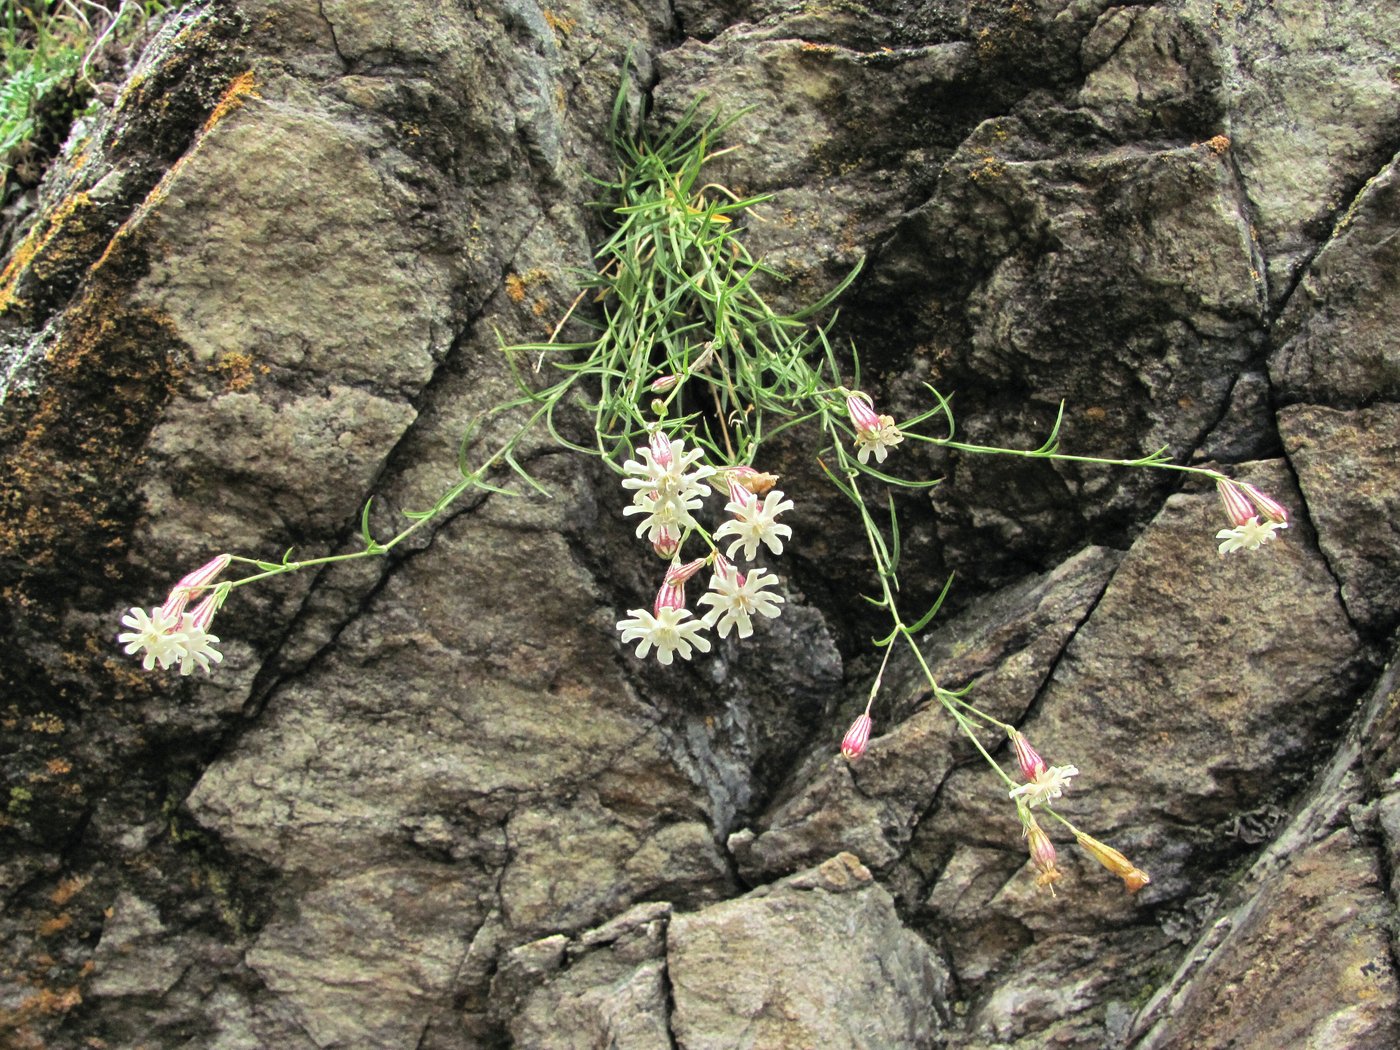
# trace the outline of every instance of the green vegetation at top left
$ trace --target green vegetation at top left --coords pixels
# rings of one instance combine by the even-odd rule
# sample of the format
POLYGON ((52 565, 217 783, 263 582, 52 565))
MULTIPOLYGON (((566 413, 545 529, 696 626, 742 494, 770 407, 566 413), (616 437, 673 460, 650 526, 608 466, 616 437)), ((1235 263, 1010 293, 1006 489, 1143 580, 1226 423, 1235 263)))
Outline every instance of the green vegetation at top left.
POLYGON ((124 66, 132 44, 145 35, 151 21, 175 5, 165 0, 0 0, 0 204, 20 185, 33 185, 74 119, 91 106, 94 94, 111 72, 124 66))

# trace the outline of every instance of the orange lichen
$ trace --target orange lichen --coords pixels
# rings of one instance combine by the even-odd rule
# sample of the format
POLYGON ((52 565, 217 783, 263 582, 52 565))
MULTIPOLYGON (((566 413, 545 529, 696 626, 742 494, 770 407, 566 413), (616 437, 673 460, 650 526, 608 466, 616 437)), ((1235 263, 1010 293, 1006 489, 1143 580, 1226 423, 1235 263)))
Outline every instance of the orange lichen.
POLYGON ((545 10, 543 16, 546 22, 557 37, 561 39, 569 36, 577 27, 577 20, 571 17, 556 15, 553 11, 545 10))
POLYGON ((523 302, 526 297, 526 287, 525 283, 521 277, 515 274, 509 274, 505 280, 506 292, 509 298, 514 302, 518 303, 523 302))
POLYGON ((248 98, 262 98, 255 90, 255 73, 250 69, 234 77, 210 113, 201 129, 200 135, 206 134, 230 114, 242 106, 248 98))
POLYGON ((66 196, 47 214, 40 219, 16 248, 0 274, 0 315, 27 304, 16 292, 21 279, 31 272, 35 281, 44 282, 52 279, 54 272, 68 266, 85 264, 105 238, 105 230, 95 230, 96 205, 85 191, 66 196))
POLYGON ((969 172, 969 177, 975 182, 1000 178, 1005 175, 1007 168, 1005 162, 994 156, 988 155, 983 157, 978 166, 972 168, 969 172))
POLYGON ((90 876, 76 876, 62 879, 49 896, 49 900, 57 907, 62 907, 83 890, 90 883, 90 876))
POLYGON ((67 929, 72 923, 72 915, 64 911, 57 916, 40 921, 38 928, 38 934, 42 937, 48 937, 67 929))

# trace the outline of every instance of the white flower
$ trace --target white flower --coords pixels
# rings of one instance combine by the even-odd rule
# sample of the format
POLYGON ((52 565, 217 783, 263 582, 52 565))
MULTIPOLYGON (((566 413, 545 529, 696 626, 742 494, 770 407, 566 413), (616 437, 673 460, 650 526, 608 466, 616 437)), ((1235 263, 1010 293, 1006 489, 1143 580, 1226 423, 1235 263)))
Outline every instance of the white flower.
POLYGON ((858 430, 856 434, 857 456, 862 464, 866 464, 873 450, 878 463, 883 463, 888 454, 888 449, 902 442, 904 438, 891 416, 880 416, 878 427, 867 430, 858 430))
POLYGON ((738 638, 749 638, 753 632, 751 616, 757 615, 775 619, 779 614, 778 606, 786 600, 781 595, 765 593, 764 589, 776 585, 778 579, 761 568, 756 568, 747 574, 738 573, 734 567, 721 559, 716 563, 716 571, 711 580, 710 589, 698 599, 698 604, 711 606, 702 619, 706 626, 715 627, 720 638, 726 638, 731 628, 736 628, 738 638))
POLYGON ((711 649, 710 641, 701 634, 707 625, 702 621, 693 619, 689 609, 663 606, 653 614, 641 609, 629 610, 631 618, 619 621, 616 626, 622 633, 623 644, 638 641, 637 657, 645 659, 654 645, 657 650, 657 660, 664 665, 671 664, 674 653, 679 652, 683 659, 690 659, 692 646, 706 653, 711 649))
POLYGON ((703 501, 698 497, 685 501, 677 497, 659 497, 655 490, 645 490, 635 494, 633 504, 623 510, 624 515, 645 514, 635 533, 639 537, 646 533, 647 540, 655 546, 666 546, 666 540, 676 538, 682 531, 696 524, 691 512, 701 507, 703 501))
POLYGON ((1069 779, 1080 772, 1073 766, 1050 766, 1037 775, 1035 779, 1010 791, 1009 796, 1014 799, 1020 798, 1027 807, 1043 804, 1050 799, 1059 798, 1063 790, 1067 788, 1069 779))
MULTIPOLYGON (((165 607, 152 609, 149 615, 141 608, 131 608, 121 622, 133 630, 118 635, 118 643, 125 643, 125 652, 132 656, 144 650, 143 670, 153 670, 158 663, 163 670, 178 663, 180 675, 190 675, 196 666, 210 674, 210 663, 222 662, 222 655, 213 647, 220 640, 207 629, 222 599, 220 591, 209 594, 192 612, 168 614, 165 607)), ((185 600, 181 598, 178 603, 181 607, 185 600)))
POLYGON ((153 608, 148 615, 144 609, 133 607, 121 618, 121 623, 133 630, 119 634, 117 640, 119 644, 125 644, 125 651, 129 656, 145 650, 142 662, 143 670, 153 670, 157 663, 164 669, 179 658, 180 646, 176 620, 166 616, 161 608, 153 608))
POLYGON ((1222 556, 1234 550, 1254 550, 1272 538, 1276 530, 1288 527, 1284 523, 1269 521, 1261 523, 1256 515, 1235 528, 1218 531, 1216 538, 1224 541, 1219 545, 1219 551, 1222 556))
POLYGON ((791 527, 776 523, 776 515, 794 507, 780 490, 773 489, 761 499, 742 489, 737 483, 730 482, 731 499, 725 509, 734 517, 721 525, 713 534, 716 541, 731 536, 736 538, 727 551, 730 558, 735 557, 735 551, 743 547, 745 560, 753 560, 760 542, 764 543, 774 555, 781 554, 783 549, 782 539, 791 537, 791 527))
POLYGON ((674 499, 689 506, 691 500, 697 501, 689 509, 697 509, 701 498, 709 495, 711 490, 703 481, 715 473, 715 469, 703 463, 697 464, 704 454, 704 449, 697 447, 686 452, 684 441, 680 438, 672 442, 659 432, 653 436, 650 446, 639 449, 640 460, 626 460, 622 467, 629 476, 623 479, 622 486, 627 489, 640 490, 639 495, 650 491, 660 500, 674 499))

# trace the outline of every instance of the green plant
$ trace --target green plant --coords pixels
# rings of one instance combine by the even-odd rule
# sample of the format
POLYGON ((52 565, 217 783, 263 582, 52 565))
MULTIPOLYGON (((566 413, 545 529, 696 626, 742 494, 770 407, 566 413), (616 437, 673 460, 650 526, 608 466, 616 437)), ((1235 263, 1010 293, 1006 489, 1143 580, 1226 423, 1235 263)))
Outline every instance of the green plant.
POLYGON ((94 56, 110 41, 132 39, 155 16, 165 13, 170 5, 162 0, 116 0, 115 5, 86 0, 41 0, 28 4, 12 0, 5 4, 0 29, 0 185, 18 165, 25 164, 34 139, 42 129, 45 104, 66 93, 72 96, 68 111, 55 117, 71 120, 91 95, 89 68, 94 56))
MULTIPOLYGON (((830 483, 847 499, 866 536, 876 592, 866 598, 888 618, 889 630, 873 644, 889 656, 896 646, 907 648, 935 698, 1005 783, 1027 835, 1030 858, 1046 886, 1058 878, 1053 844, 1036 819, 1037 809, 1065 825, 1089 854, 1136 890, 1149 878, 1125 857, 1064 821, 1051 805, 1078 769, 1048 766, 1020 733, 937 681, 918 640, 947 595, 947 585, 919 615, 906 614, 900 586, 900 530, 890 488, 929 488, 937 480, 908 475, 898 451, 904 442, 923 442, 956 452, 1196 474, 1218 485, 1231 527, 1218 533, 1223 551, 1259 547, 1287 524, 1287 512, 1266 495, 1208 469, 1170 463, 1163 449, 1132 460, 1073 455, 1058 450, 1059 418, 1042 446, 1027 451, 957 441, 952 405, 930 386, 926 410, 898 423, 860 390, 857 350, 833 346, 834 302, 856 276, 857 269, 807 307, 786 311, 773 306, 771 291, 783 278, 744 247, 742 217, 764 197, 741 197, 702 175, 728 122, 700 119, 692 109, 669 133, 655 139, 619 138, 617 177, 602 182, 614 227, 582 289, 547 341, 502 347, 519 392, 479 417, 461 440, 458 481, 429 508, 404 512, 409 524, 382 542, 370 531, 368 503, 361 518, 362 549, 347 554, 274 562, 222 554, 177 582, 161 608, 129 610, 120 641, 150 669, 178 666, 184 675, 221 659, 209 630, 214 614, 233 589, 312 566, 385 555, 473 489, 508 495, 545 491, 516 458, 522 441, 542 427, 562 447, 598 458, 617 474, 633 500, 623 515, 638 519, 635 530, 666 563, 654 601, 616 622, 622 641, 666 664, 711 650, 710 632, 747 638, 760 620, 782 615, 778 578, 754 561, 760 548, 780 556, 792 530, 778 518, 793 505, 760 466, 767 444, 782 432, 806 443, 830 483), (1020 780, 1000 767, 978 737, 987 726, 1007 735, 1016 757, 1020 780), (707 568, 712 573, 697 616, 686 606, 686 583, 707 568), (715 488, 729 497, 718 516, 704 512, 715 488), (252 568, 242 579, 214 582, 233 563, 252 568), (582 337, 563 343, 557 338, 571 318, 582 337), (585 298, 597 304, 590 316, 574 317, 585 298)), ((871 712, 884 672, 883 663, 866 706, 841 743, 848 760, 860 760, 873 729, 871 712)))

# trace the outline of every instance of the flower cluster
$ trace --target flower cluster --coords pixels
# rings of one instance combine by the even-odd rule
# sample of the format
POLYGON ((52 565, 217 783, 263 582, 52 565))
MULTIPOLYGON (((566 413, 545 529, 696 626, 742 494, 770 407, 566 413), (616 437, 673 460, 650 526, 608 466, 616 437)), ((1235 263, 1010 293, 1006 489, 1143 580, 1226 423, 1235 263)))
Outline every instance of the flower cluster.
POLYGON ((713 628, 722 640, 733 631, 740 640, 753 635, 753 617, 775 618, 785 598, 771 591, 778 579, 759 566, 741 572, 731 559, 753 560, 760 546, 779 555, 792 530, 776 518, 794 505, 773 487, 777 478, 745 466, 717 469, 703 462, 702 448, 685 449, 684 438, 673 439, 657 429, 637 459, 625 461, 623 487, 633 492, 633 501, 623 514, 643 516, 635 534, 646 537, 658 555, 672 559, 650 612, 636 608, 616 624, 625 645, 636 641, 638 657, 646 658, 654 647, 658 661, 668 666, 676 654, 688 660, 695 649, 707 653, 712 645, 702 632, 713 628), (707 535, 694 516, 712 490, 706 481, 723 474, 730 498, 724 509, 729 516, 712 534, 709 556, 682 563, 679 552, 692 534, 707 535), (696 604, 710 607, 698 618, 686 606, 685 583, 706 565, 713 566, 709 586, 696 604), (726 556, 715 545, 723 539, 731 539, 726 556))
POLYGON ((1288 526, 1288 511, 1280 504, 1250 484, 1218 477, 1217 488, 1232 528, 1219 531, 1216 538, 1223 541, 1218 548, 1221 556, 1236 550, 1255 550, 1273 537, 1275 532, 1288 526))
POLYGON ((171 590, 164 604, 149 611, 138 607, 130 608, 120 622, 131 630, 119 634, 117 639, 128 655, 141 654, 143 669, 150 671, 158 665, 163 670, 177 664, 181 675, 188 676, 197 666, 207 674, 211 671, 210 664, 222 662, 223 656, 214 646, 220 639, 209 631, 213 617, 227 592, 212 583, 231 561, 229 554, 221 554, 179 580, 171 590), (193 595, 202 589, 211 591, 191 611, 186 608, 193 595))
POLYGON ((1054 883, 1063 876, 1057 866, 1057 855, 1053 842, 1037 821, 1032 808, 1041 805, 1073 833, 1077 841, 1093 859, 1124 880, 1125 888, 1132 894, 1151 882, 1149 875, 1134 865, 1120 852, 1081 831, 1052 810, 1049 801, 1060 797, 1070 778, 1079 772, 1074 766, 1050 767, 1023 735, 1014 729, 1007 729, 1024 783, 1010 791, 1010 797, 1016 801, 1018 813, 1027 842, 1030 860, 1037 872, 1036 885, 1048 888, 1054 894, 1054 883))

